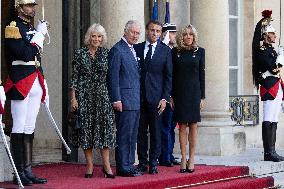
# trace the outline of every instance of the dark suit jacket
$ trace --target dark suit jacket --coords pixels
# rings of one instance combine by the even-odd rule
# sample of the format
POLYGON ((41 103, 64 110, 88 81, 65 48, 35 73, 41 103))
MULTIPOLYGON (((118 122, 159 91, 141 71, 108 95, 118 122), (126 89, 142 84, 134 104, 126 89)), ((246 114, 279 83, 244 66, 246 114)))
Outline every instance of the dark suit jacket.
POLYGON ((111 102, 121 101, 123 105, 123 110, 140 110, 140 83, 139 68, 138 63, 126 42, 121 39, 121 40, 114 45, 111 49, 109 55, 108 85, 110 93, 111 98, 111 102))
POLYGON ((145 97, 148 103, 154 105, 158 104, 161 99, 169 100, 171 94, 172 78, 172 58, 171 49, 165 45, 158 42, 153 55, 151 61, 146 64, 144 60, 144 55, 145 41, 134 46, 136 52, 139 59, 139 63, 141 70, 141 75, 143 75, 141 82, 143 82, 142 85, 145 85, 145 97))

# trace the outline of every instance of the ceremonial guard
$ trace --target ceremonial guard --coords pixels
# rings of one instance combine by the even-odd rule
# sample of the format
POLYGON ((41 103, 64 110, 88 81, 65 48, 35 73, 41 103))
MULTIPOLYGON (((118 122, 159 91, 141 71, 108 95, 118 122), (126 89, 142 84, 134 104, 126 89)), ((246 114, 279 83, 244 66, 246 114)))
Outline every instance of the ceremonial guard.
MULTIPOLYGON (((172 166, 181 164, 175 159, 174 155, 173 157, 173 152, 175 140, 175 130, 176 124, 173 120, 173 111, 172 100, 170 100, 170 103, 168 103, 162 115, 163 116, 162 121, 163 119, 162 134, 162 138, 161 136, 162 143, 161 154, 159 158, 159 165, 162 166, 172 167, 172 166)), ((176 46, 176 35, 177 33, 176 24, 172 23, 167 23, 163 25, 162 32, 162 36, 161 38, 163 43, 172 49, 176 46)))
POLYGON ((271 161, 276 162, 283 161, 284 157, 277 154, 275 150, 276 137, 276 133, 278 120, 278 116, 281 109, 281 105, 283 96, 283 82, 280 75, 280 70, 282 69, 283 61, 283 47, 279 47, 278 54, 272 45, 275 41, 276 37, 276 31, 271 24, 272 19, 271 17, 272 11, 266 10, 262 12, 263 18, 258 22, 255 29, 252 47, 253 73, 254 83, 257 88, 258 88, 260 84, 260 95, 263 102, 263 114, 262 131, 262 135, 264 151, 264 161, 271 161))
MULTIPOLYGON (((24 185, 39 184, 47 183, 46 179, 39 178, 34 175, 31 168, 32 160, 32 150, 35 126, 36 120, 39 110, 41 102, 48 104, 48 96, 46 82, 45 82, 41 65, 41 53, 45 36, 48 31, 46 21, 39 21, 36 30, 31 23, 35 15, 35 5, 37 5, 36 0, 15 0, 15 8, 18 15, 5 29, 5 46, 9 54, 8 65, 9 70, 9 75, 5 84, 4 87, 8 101, 11 100, 11 112, 13 120, 13 124, 11 136, 11 152, 18 172, 21 180, 24 185)), ((17 183, 15 178, 13 182, 17 183)))

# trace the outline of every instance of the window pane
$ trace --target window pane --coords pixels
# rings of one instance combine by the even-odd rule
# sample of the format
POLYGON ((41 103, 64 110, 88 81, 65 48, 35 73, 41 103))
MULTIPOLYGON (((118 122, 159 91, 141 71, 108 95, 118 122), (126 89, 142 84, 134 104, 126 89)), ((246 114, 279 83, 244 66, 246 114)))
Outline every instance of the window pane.
POLYGON ((229 14, 234 16, 238 16, 238 0, 228 0, 229 4, 229 14))
POLYGON ((238 33, 238 20, 236 19, 230 19, 229 24, 229 65, 232 66, 238 66, 238 39, 237 41, 238 33))
POLYGON ((236 69, 230 69, 229 74, 229 94, 230 96, 237 95, 238 95, 238 70, 236 69))

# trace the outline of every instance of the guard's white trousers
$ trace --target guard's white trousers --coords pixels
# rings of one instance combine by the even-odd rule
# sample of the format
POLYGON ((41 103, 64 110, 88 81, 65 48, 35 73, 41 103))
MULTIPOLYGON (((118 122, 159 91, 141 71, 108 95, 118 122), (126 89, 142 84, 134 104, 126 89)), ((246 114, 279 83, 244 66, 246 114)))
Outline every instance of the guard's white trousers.
POLYGON ((11 110, 13 121, 12 133, 19 133, 30 134, 34 133, 36 120, 39 110, 41 102, 43 91, 38 79, 37 77, 34 82, 30 91, 24 100, 11 100, 11 110))
POLYGON ((278 119, 281 108, 282 100, 283 96, 283 92, 281 84, 279 84, 279 87, 276 98, 273 100, 271 100, 263 101, 263 121, 276 122, 278 122, 278 119))

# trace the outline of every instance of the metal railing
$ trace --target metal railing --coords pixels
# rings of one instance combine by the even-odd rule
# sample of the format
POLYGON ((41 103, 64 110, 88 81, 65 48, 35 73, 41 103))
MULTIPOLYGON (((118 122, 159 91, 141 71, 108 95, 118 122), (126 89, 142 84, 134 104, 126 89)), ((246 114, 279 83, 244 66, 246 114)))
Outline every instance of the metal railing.
POLYGON ((231 117, 232 121, 236 121, 236 125, 246 125, 251 126, 260 124, 259 123, 259 96, 257 95, 238 95, 234 96, 230 96, 229 98, 230 106, 230 110, 232 114, 231 117))

